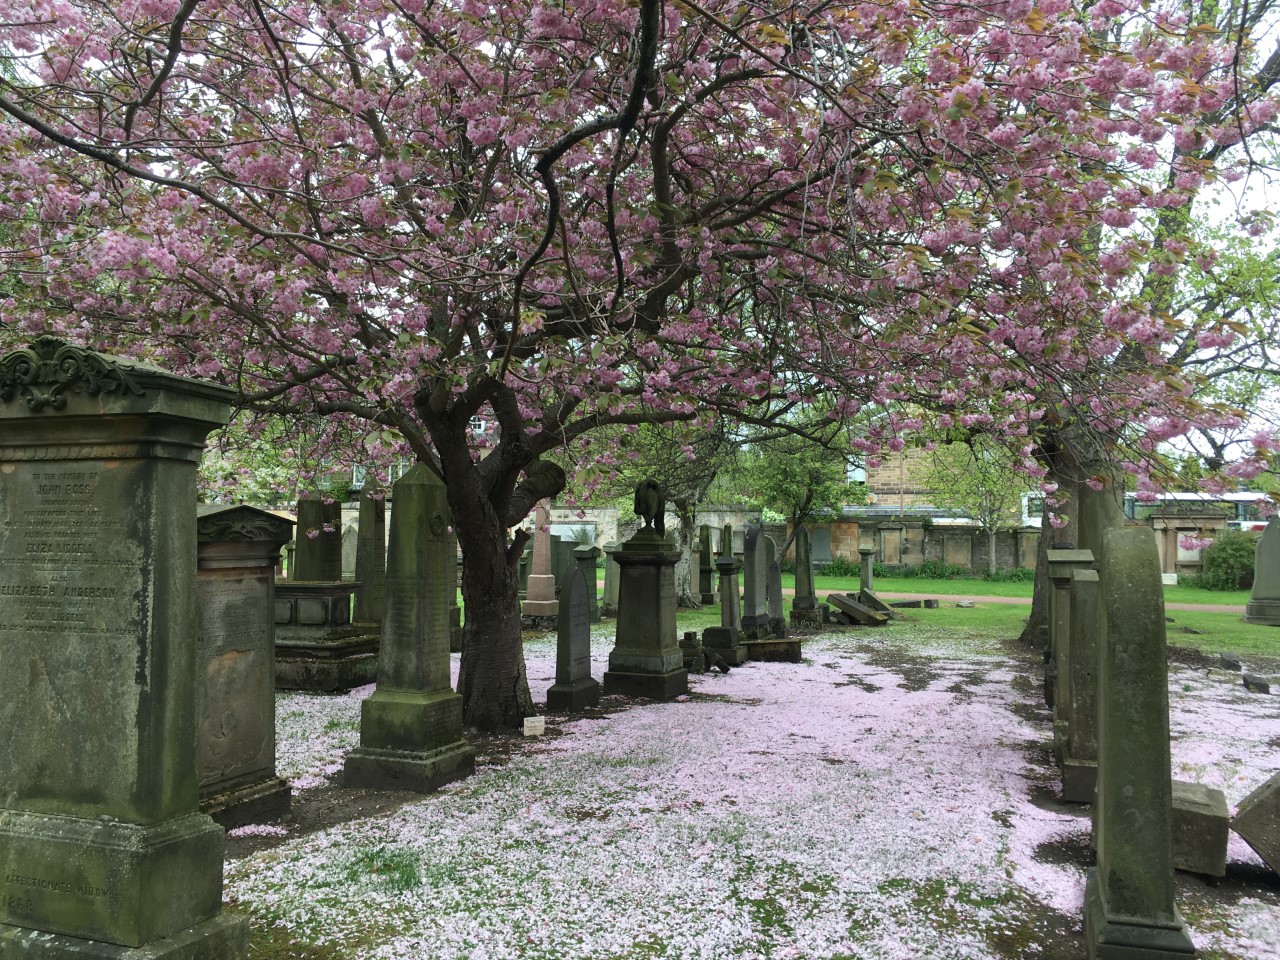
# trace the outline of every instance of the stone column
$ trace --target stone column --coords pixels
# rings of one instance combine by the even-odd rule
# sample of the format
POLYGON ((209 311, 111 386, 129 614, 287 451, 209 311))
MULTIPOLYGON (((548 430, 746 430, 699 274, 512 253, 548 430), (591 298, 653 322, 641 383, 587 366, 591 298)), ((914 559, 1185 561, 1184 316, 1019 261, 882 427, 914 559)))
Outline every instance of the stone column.
POLYGON ((724 524, 721 530, 720 547, 718 557, 734 557, 733 540, 733 528, 731 524, 724 524))
POLYGON ((1065 705, 1069 696, 1070 594, 1073 570, 1091 567, 1095 561, 1093 553, 1087 550, 1063 549, 1050 549, 1047 554, 1047 564, 1050 587, 1048 607, 1049 619, 1049 645, 1046 652, 1045 687, 1045 701, 1054 710, 1055 740, 1055 752, 1060 760, 1062 738, 1066 733, 1065 705))
POLYGON ((1280 516, 1271 518, 1257 544, 1255 556, 1255 577, 1250 599, 1246 607, 1245 622, 1267 625, 1280 626, 1280 516))
POLYGON ((555 596, 556 581, 552 571, 552 545, 549 530, 549 506, 546 500, 538 502, 535 512, 535 528, 533 542, 533 556, 531 570, 527 582, 527 598, 522 609, 523 616, 537 618, 557 616, 558 606, 555 596))
POLYGON ((381 622, 382 616, 386 555, 386 521, 385 498, 365 491, 360 498, 355 565, 355 579, 359 584, 354 600, 353 620, 362 623, 376 624, 381 622))
POLYGON ((326 503, 318 496, 312 495, 299 499, 297 507, 296 547, 289 578, 294 581, 315 582, 339 582, 342 578, 341 530, 341 503, 334 501, 326 503))
POLYGON ((860 591, 870 593, 874 593, 874 562, 875 548, 864 546, 858 549, 860 560, 860 591))
POLYGON ((817 626, 821 624, 822 617, 816 593, 812 560, 812 547, 810 534, 806 526, 800 525, 795 532, 795 555, 796 559, 795 590, 791 613, 792 626, 817 626))
POLYGON ((717 599, 712 585, 714 572, 714 559, 712 554, 710 528, 707 524, 702 524, 699 529, 699 582, 700 602, 705 605, 714 604, 717 599))
POLYGON ((1151 529, 1111 529, 1104 534, 1099 575, 1104 619, 1100 661, 1099 747, 1095 839, 1098 866, 1088 870, 1085 901, 1085 927, 1089 958, 1130 959, 1192 957, 1196 952, 1176 906, 1171 845, 1171 794, 1166 645, 1163 593, 1157 547, 1151 529))
POLYGON ((360 746, 347 755, 343 782, 349 786, 429 792, 444 784, 470 775, 474 769, 474 749, 462 739, 462 698, 451 689, 448 612, 456 590, 456 552, 449 529, 449 515, 444 484, 425 464, 416 464, 395 483, 377 689, 362 705, 360 746))
POLYGON ((742 631, 747 639, 764 639, 772 635, 771 621, 768 613, 766 587, 767 563, 765 556, 764 536, 759 525, 751 524, 747 529, 744 544, 743 571, 743 598, 742 631))
POLYGON ((615 646, 609 657, 609 668, 604 677, 605 695, 619 694, 666 700, 688 692, 687 675, 676 631, 676 606, 674 568, 680 557, 673 544, 649 527, 640 530, 614 554, 620 568, 619 602, 615 646))
POLYGON ((1077 568, 1072 571, 1069 591, 1070 647, 1066 737, 1062 759, 1063 799, 1069 802, 1093 803, 1097 771, 1097 700, 1098 636, 1101 628, 1098 572, 1092 569, 1077 568))
POLYGON ((229 419, 232 390, 75 347, 44 335, 28 347, 0 357, 0 675, 0 783, 0 954, 7 958, 117 958, 134 954, 154 958, 247 957, 247 922, 221 914, 223 830, 198 810, 196 636, 196 468, 207 432, 229 419))
MULTIPOLYGON (((597 595, 597 560, 601 552, 599 548, 592 545, 580 545, 573 550, 574 564, 583 576, 584 590, 584 597, 588 610, 588 618, 590 623, 599 623, 601 619, 597 595)), ((560 604, 564 604, 564 596, 560 597, 560 604)))
POLYGON ((605 556, 605 570, 604 593, 602 612, 603 617, 616 617, 618 606, 620 574, 620 569, 616 561, 616 554, 621 545, 616 542, 610 542, 603 548, 605 556))
MULTIPOLYGON (((574 570, 561 592, 558 626, 556 681, 547 691, 546 702, 547 709, 575 712, 597 704, 600 698, 600 685, 591 675, 590 607, 594 607, 594 589, 586 582, 581 566, 574 570)), ((593 578, 595 570, 593 558, 592 570, 593 578)))
POLYGON ((197 765, 200 787, 200 809, 226 828, 278 818, 288 812, 291 800, 290 786, 276 775, 274 625, 274 568, 281 546, 292 537, 292 522, 262 510, 244 506, 203 505, 197 508, 198 561, 197 580, 197 765))
POLYGON ((748 653, 742 642, 738 579, 742 564, 735 556, 720 556, 716 563, 719 576, 719 595, 721 610, 721 626, 704 629, 702 639, 703 645, 717 654, 731 665, 738 665, 747 661, 748 653))

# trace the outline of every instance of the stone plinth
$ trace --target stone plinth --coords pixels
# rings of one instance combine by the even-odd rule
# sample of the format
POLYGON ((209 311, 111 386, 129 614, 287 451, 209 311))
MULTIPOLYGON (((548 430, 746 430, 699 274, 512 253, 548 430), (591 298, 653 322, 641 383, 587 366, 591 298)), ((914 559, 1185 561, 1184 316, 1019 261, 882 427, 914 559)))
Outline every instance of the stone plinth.
POLYGON ((556 582, 553 572, 552 539, 548 529, 550 520, 549 505, 544 501, 539 501, 535 511, 532 564, 526 583, 526 599, 522 606, 522 615, 536 623, 549 621, 558 614, 558 603, 556 599, 556 582))
POLYGON ((871 547, 859 547, 860 569, 860 592, 874 593, 874 561, 875 549, 871 547))
POLYGON ((200 809, 227 829, 280 817, 290 810, 290 786, 275 774, 274 564, 282 545, 291 539, 293 523, 251 506, 198 506, 197 638, 198 708, 197 766, 200 785, 200 809))
POLYGON ((688 692, 687 673, 676 633, 676 607, 674 568, 681 556, 672 543, 646 527, 638 532, 613 555, 620 568, 619 601, 615 647, 610 654, 608 671, 604 675, 604 693, 646 697, 653 699, 669 699, 688 692))
POLYGON ((1255 576, 1250 599, 1246 607, 1245 622, 1276 626, 1280 626, 1280 517, 1272 517, 1259 540, 1255 554, 1255 576))
POLYGON ((1171 822, 1173 862, 1176 869, 1213 877, 1225 877, 1229 827, 1229 815, 1224 793, 1220 790, 1197 783, 1174 780, 1172 784, 1172 818, 1171 822))
POLYGON ((221 915, 223 829, 198 810, 196 612, 196 468, 207 432, 228 420, 232 391, 67 345, 43 336, 30 347, 0 357, 0 730, 0 793, 0 956, 8 958, 246 957, 246 922, 221 915))
MULTIPOLYGON (((556 682, 547 690, 546 703, 548 710, 576 712, 597 704, 600 698, 600 685, 591 675, 590 606, 587 596, 593 592, 580 568, 573 572, 561 593, 557 651, 556 682)), ((594 556, 591 569, 595 573, 594 556)))
POLYGON ((351 600, 359 584, 354 582, 303 582, 283 581, 275 585, 276 683, 278 688, 331 692, 344 691, 373 682, 376 678, 379 636, 351 623, 351 600))
POLYGON ((1067 722, 1061 764, 1064 801, 1080 803, 1093 803, 1097 774, 1097 691, 1098 637, 1101 617, 1098 575, 1096 569, 1074 568, 1069 591, 1070 668, 1069 698, 1065 703, 1067 722))
POLYGON ((1168 715, 1167 662, 1163 595, 1157 547, 1151 529, 1112 529, 1105 533, 1099 571, 1104 629, 1100 643, 1098 784, 1094 824, 1098 866, 1088 871, 1085 910, 1086 941, 1089 957, 1137 960, 1194 956, 1195 950, 1174 901, 1171 813, 1172 797, 1168 715))
POLYGON ((1276 874, 1280 876, 1280 773, 1277 773, 1242 800, 1230 827, 1249 844, 1276 874))
POLYGON ((384 592, 385 603, 376 691, 362 703, 360 746, 348 753, 342 778, 347 786, 429 792, 474 772, 474 749, 462 739, 462 698, 450 687, 449 612, 456 589, 456 552, 449 531, 449 516, 444 484, 425 464, 416 464, 396 482, 384 592))
POLYGON ((742 644, 743 638, 740 618, 738 588, 738 578, 742 563, 731 554, 727 556, 722 555, 716 562, 719 579, 719 595, 721 610, 721 626, 704 629, 701 643, 732 667, 746 662, 747 652, 742 644))

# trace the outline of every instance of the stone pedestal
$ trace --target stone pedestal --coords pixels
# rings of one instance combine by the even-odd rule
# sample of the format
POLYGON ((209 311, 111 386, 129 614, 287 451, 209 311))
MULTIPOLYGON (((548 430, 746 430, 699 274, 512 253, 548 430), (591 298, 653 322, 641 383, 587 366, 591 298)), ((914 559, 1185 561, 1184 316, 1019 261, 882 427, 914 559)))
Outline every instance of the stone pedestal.
POLYGON ((732 667, 746 662, 747 652, 743 644, 739 606, 738 578, 742 563, 731 555, 719 557, 716 563, 719 579, 719 595, 721 610, 721 626, 704 629, 701 643, 732 667))
POLYGON ((858 551, 860 559, 860 592, 874 593, 874 561, 875 549, 871 547, 859 547, 858 551))
POLYGON ((663 701, 688 692, 687 672, 677 638, 674 568, 681 556, 671 543, 650 528, 643 528, 614 554, 620 569, 619 606, 615 646, 609 657, 609 669, 604 675, 604 693, 646 697, 663 701))
POLYGON ((282 545, 292 537, 292 522, 252 507, 211 505, 197 508, 198 558, 197 586, 198 602, 198 733, 197 754, 201 810, 226 828, 273 819, 288 813, 291 797, 289 785, 275 774, 274 564, 282 545))
POLYGON ((1070 674, 1071 609, 1070 602, 1073 570, 1090 568, 1095 562, 1094 554, 1088 550, 1052 549, 1047 552, 1050 585, 1048 602, 1049 624, 1049 644, 1046 677, 1046 702, 1054 712, 1055 755, 1061 764, 1063 745, 1068 734, 1067 707, 1069 698, 1070 674))
POLYGON ((450 688, 449 611, 456 588, 456 553, 448 532, 449 518, 444 484, 425 464, 416 464, 396 482, 384 600, 385 608, 376 691, 362 703, 360 746, 348 753, 343 778, 347 786, 427 792, 474 772, 474 749, 462 739, 462 699, 450 688))
POLYGON ((1104 630, 1100 649, 1098 781, 1094 831, 1098 866, 1088 871, 1085 910, 1086 941, 1090 958, 1137 960, 1194 956, 1195 950, 1174 901, 1166 643, 1163 596, 1157 547, 1151 529, 1111 529, 1104 534, 1099 574, 1102 596, 1104 630))
POLYGON ((372 683, 376 679, 379 636, 351 623, 351 600, 359 584, 354 582, 303 582, 283 581, 275 586, 276 684, 279 689, 297 689, 321 692, 337 692, 372 683))
MULTIPOLYGON (((600 685, 591 675, 590 606, 587 596, 593 592, 580 568, 573 571, 561 593, 558 632, 556 682, 547 690, 546 703, 548 710, 576 712, 597 704, 600 697, 600 685)), ((595 572, 594 557, 591 570, 595 572)))
POLYGON ((1280 517, 1272 517, 1259 540, 1255 555, 1255 577, 1250 599, 1246 607, 1245 622, 1267 625, 1280 626, 1280 517))
POLYGON ((245 921, 221 916, 222 828, 198 811, 196 643, 196 468, 207 432, 228 420, 232 391, 74 347, 45 336, 29 347, 0 357, 0 594, 0 791, 0 957, 246 957, 245 921))

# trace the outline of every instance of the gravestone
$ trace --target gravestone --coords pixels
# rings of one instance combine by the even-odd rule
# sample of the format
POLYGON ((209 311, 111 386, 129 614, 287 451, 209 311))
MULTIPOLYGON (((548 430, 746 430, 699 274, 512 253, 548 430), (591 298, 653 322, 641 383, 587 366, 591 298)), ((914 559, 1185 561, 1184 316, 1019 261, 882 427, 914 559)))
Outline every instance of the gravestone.
POLYGON ((535 510, 535 526, 533 542, 533 557, 531 569, 527 582, 527 598, 522 607, 522 615, 537 624, 547 624, 557 615, 558 605, 556 598, 556 581, 552 571, 552 540, 549 530, 549 506, 545 500, 538 503, 535 510))
POLYGON ((796 569, 795 574, 795 590, 790 617, 793 626, 820 626, 823 618, 816 594, 812 558, 812 548, 809 530, 803 524, 796 529, 795 542, 796 569))
POLYGON ((1070 616, 1070 596, 1073 570, 1091 568, 1095 562, 1095 555, 1089 550, 1065 549, 1050 549, 1047 553, 1047 567, 1050 584, 1048 602, 1049 636, 1045 674, 1046 703, 1054 712, 1055 756, 1061 760, 1063 742, 1067 734, 1066 706, 1069 696, 1070 671, 1069 658, 1071 629, 1070 616))
POLYGON ((833 594, 828 595, 827 602, 844 618, 842 622, 849 624, 858 624, 870 626, 881 626, 888 622, 890 618, 888 614, 872 609, 864 604, 859 599, 847 594, 833 594))
POLYGON ((1076 568, 1071 571, 1069 593, 1070 669, 1069 698, 1064 701, 1067 714, 1066 737, 1062 756, 1061 773, 1064 800, 1077 803, 1093 803, 1097 777, 1097 694, 1098 640, 1101 614, 1098 573, 1094 569, 1076 568))
POLYGON ((783 610, 782 579, 776 544, 771 537, 765 537, 766 553, 766 583, 767 611, 771 622, 772 636, 778 640, 786 637, 786 623, 783 610))
POLYGON ((591 644, 590 629, 593 592, 579 567, 573 571, 561 592, 558 622, 556 681, 547 691, 546 706, 548 710, 576 712, 598 704, 600 697, 600 685, 591 675, 591 644))
POLYGON ((359 535, 357 525, 348 525, 343 527, 342 536, 342 565, 341 580, 356 580, 356 557, 359 535))
POLYGON ((741 625, 744 636, 747 640, 765 639, 772 636, 772 623, 767 606, 767 567, 765 537, 759 525, 748 525, 744 541, 743 570, 743 601, 741 625))
POLYGON ((0 728, 0 793, 0 954, 7 958, 247 957, 247 922, 221 914, 223 830, 198 810, 196 636, 196 468, 207 432, 229 420, 232 390, 82 349, 46 335, 0 358, 0 728))
POLYGON ((721 529, 719 549, 717 557, 732 557, 735 555, 734 542, 734 530, 732 524, 725 523, 721 529))
POLYGON ((817 526, 813 532, 812 537, 812 559, 814 563, 826 564, 832 562, 832 540, 830 526, 817 526))
POLYGON ((198 562, 197 567, 197 713, 198 721, 197 766, 200 789, 200 809, 228 829, 248 823, 260 823, 288 813, 291 797, 289 785, 275 774, 274 564, 282 545, 291 538, 293 522, 248 506, 201 505, 197 509, 198 562))
POLYGON ((1267 625, 1280 626, 1280 515, 1270 519, 1256 547, 1254 580, 1250 600, 1246 606, 1245 622, 1267 625))
POLYGON ((704 524, 699 527, 699 584, 700 602, 705 605, 715 604, 717 598, 713 588, 714 566, 714 560, 711 547, 711 534, 709 525, 704 524))
POLYGON ((474 749, 462 739, 462 698, 451 689, 448 612, 456 587, 456 549, 449 531, 449 514, 444 484, 425 464, 416 464, 395 483, 384 600, 385 604, 377 688, 361 705, 360 745, 346 757, 343 779, 346 786, 431 792, 444 784, 470 775, 474 770, 474 749))
POLYGON ((1237 812, 1231 823, 1231 828, 1250 845, 1275 873, 1280 877, 1280 773, 1277 773, 1243 799, 1237 807, 1237 812))
POLYGON ((578 545, 575 541, 565 539, 556 535, 551 535, 553 563, 553 575, 556 579, 557 588, 566 581, 574 566, 573 552, 578 545))
MULTIPOLYGON (((573 552, 574 564, 577 570, 582 573, 584 584, 584 594, 588 608, 589 623, 599 623, 601 619, 597 593, 597 560, 601 553, 600 549, 592 545, 585 544, 575 547, 573 552)), ((560 601, 565 602, 562 594, 560 601)))
POLYGON ((742 562, 730 554, 719 558, 716 562, 719 579, 719 597, 721 609, 721 625, 705 629, 702 636, 702 644, 732 667, 747 661, 747 652, 743 644, 740 615, 738 580, 742 562))
POLYGON ((858 551, 860 559, 860 592, 874 593, 874 561, 875 549, 871 547, 859 547, 858 551))
POLYGON ((518 598, 522 601, 527 599, 527 589, 528 579, 530 572, 533 551, 531 544, 522 551, 518 563, 518 598))
POLYGON ((644 525, 614 553, 620 568, 619 602, 615 643, 604 678, 604 693, 646 697, 653 699, 671 699, 688 691, 688 678, 676 632, 676 604, 674 568, 681 554, 661 532, 663 506, 660 488, 652 481, 645 481, 638 487, 636 498, 639 508, 642 492, 647 498, 644 525))
POLYGON ((1089 958, 1167 958, 1195 956, 1195 949, 1174 901, 1171 812, 1172 797, 1168 704, 1168 676, 1163 595, 1157 546, 1152 530, 1135 528, 1108 530, 1103 537, 1099 574, 1103 612, 1100 648, 1097 800, 1094 819, 1097 866, 1087 872, 1085 903, 1086 942, 1089 958))
POLYGON ((380 624, 382 616, 386 555, 386 519, 385 498, 370 491, 362 493, 359 505, 355 566, 355 579, 359 585, 354 597, 353 620, 359 623, 380 624))
POLYGON ((296 548, 289 579, 310 582, 334 582, 342 580, 341 504, 334 500, 325 500, 316 495, 307 495, 299 499, 297 506, 297 529, 296 548))
POLYGON ((620 570, 614 556, 621 545, 615 541, 604 545, 605 565, 604 593, 602 607, 602 616, 611 618, 617 616, 618 596, 618 591, 620 579, 620 570))

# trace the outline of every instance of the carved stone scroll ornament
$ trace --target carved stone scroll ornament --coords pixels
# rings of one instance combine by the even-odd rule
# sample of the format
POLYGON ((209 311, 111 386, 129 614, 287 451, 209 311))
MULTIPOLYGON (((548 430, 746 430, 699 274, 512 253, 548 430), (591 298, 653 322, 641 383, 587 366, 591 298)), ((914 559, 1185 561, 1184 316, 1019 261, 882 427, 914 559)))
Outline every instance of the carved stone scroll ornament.
POLYGON ((202 541, 215 542, 244 541, 274 541, 282 543, 287 542, 291 537, 290 524, 286 521, 263 517, 242 517, 213 515, 199 518, 197 522, 198 539, 202 541))
POLYGON ((93 397, 101 393, 121 393, 128 391, 141 396, 144 392, 131 376, 132 368, 96 353, 67 343, 52 335, 42 335, 29 347, 11 352, 0 358, 0 402, 8 403, 18 397, 24 397, 28 406, 35 412, 47 407, 61 411, 65 406, 67 392, 82 391, 93 397))

